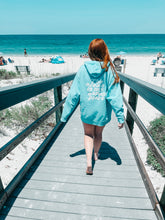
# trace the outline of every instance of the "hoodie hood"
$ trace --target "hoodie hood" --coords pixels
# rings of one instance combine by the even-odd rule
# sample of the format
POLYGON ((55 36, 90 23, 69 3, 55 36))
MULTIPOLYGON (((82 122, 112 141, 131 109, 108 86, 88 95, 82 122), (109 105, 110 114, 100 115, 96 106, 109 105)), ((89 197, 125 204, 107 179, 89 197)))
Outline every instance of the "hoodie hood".
POLYGON ((102 66, 103 62, 95 61, 86 61, 84 65, 87 71, 90 76, 90 77, 97 78, 101 76, 105 71, 105 69, 102 69, 101 64, 102 66))

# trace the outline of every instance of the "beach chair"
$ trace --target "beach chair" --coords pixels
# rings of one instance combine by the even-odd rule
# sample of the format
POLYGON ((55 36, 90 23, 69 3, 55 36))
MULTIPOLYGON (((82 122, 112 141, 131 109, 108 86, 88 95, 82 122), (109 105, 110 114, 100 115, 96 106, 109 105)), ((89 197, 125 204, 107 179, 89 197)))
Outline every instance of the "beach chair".
POLYGON ((15 66, 16 70, 18 74, 25 73, 27 73, 29 76, 30 72, 30 66, 15 66))
POLYGON ((165 77, 165 68, 155 68, 154 75, 155 78, 157 75, 157 74, 161 74, 162 77, 165 77))

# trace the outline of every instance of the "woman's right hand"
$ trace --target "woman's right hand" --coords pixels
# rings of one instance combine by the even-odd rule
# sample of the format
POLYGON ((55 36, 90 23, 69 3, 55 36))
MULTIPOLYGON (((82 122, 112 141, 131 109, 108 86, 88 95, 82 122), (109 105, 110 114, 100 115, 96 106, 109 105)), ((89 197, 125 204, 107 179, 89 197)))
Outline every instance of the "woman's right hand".
POLYGON ((118 123, 118 127, 119 129, 123 128, 124 123, 120 124, 122 123, 118 123))

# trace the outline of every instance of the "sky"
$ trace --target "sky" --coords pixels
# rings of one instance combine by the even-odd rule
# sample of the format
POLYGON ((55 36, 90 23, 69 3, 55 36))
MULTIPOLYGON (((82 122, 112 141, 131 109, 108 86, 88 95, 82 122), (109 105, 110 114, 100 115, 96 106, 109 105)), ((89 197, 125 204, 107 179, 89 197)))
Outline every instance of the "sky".
POLYGON ((165 34, 165 0, 88 0, 5 0, 0 2, 0 18, 1 22, 0 29, 0 34, 73 34, 165 34))

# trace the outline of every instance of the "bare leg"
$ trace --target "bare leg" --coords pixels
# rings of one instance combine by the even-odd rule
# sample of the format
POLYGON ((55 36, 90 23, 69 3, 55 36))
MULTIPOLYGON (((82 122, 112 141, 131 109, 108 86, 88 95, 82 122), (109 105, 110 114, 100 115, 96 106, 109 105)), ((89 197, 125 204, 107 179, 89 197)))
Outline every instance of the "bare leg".
POLYGON ((105 126, 95 126, 94 135, 94 159, 97 160, 98 160, 98 153, 100 149, 102 141, 102 134, 104 127, 105 126))
POLYGON ((93 143, 94 131, 94 127, 96 126, 88 124, 84 123, 83 122, 84 130, 84 144, 86 153, 87 161, 87 167, 92 167, 92 159, 93 149, 94 141, 93 143))

